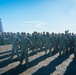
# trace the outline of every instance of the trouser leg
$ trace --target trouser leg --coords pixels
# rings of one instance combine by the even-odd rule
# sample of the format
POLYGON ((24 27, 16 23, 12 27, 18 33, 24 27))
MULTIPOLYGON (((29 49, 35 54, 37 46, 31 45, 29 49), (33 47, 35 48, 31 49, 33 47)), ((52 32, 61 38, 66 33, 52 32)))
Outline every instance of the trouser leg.
POLYGON ((59 52, 59 56, 61 56, 61 51, 62 49, 60 47, 59 52))
POLYGON ((14 49, 12 48, 11 58, 13 58, 14 54, 14 49))

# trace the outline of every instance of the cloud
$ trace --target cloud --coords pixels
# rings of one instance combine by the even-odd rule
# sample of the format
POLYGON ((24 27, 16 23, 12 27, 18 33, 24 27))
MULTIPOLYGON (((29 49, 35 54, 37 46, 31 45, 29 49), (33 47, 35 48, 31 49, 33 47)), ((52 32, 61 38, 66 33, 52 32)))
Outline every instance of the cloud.
POLYGON ((33 26, 37 28, 40 28, 44 26, 45 24, 45 22, 41 21, 24 21, 19 25, 21 26, 25 26, 23 27, 28 26, 33 26))
POLYGON ((45 22, 40 22, 42 21, 36 23, 38 24, 34 25, 39 28, 43 27, 44 24, 45 26, 45 22))

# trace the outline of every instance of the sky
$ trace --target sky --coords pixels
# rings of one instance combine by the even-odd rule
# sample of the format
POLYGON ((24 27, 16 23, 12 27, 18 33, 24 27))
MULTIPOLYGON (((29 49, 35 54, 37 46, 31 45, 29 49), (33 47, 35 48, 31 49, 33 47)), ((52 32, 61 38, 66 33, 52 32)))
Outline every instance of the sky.
POLYGON ((41 32, 45 31, 46 32, 53 32, 57 33, 60 32, 64 32, 65 30, 69 30, 71 32, 76 32, 76 0, 0 0, 0 17, 2 20, 2 24, 5 32, 27 32, 31 33, 35 31, 41 32))

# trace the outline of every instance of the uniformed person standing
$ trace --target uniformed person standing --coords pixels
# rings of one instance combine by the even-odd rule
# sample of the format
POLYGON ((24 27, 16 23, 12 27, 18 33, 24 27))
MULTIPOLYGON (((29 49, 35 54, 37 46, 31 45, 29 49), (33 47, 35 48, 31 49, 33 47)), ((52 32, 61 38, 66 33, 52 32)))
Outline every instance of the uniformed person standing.
POLYGON ((27 38, 25 33, 23 33, 22 36, 23 36, 22 43, 21 55, 20 60, 20 66, 22 64, 23 60, 24 59, 25 59, 26 65, 26 67, 30 66, 28 64, 28 47, 30 43, 32 46, 32 41, 31 43, 30 39, 27 38))
POLYGON ((48 48, 49 50, 50 57, 52 54, 51 55, 52 45, 52 38, 48 32, 46 34, 45 47, 45 53, 46 55, 48 48))
POLYGON ((19 50, 18 46, 19 48, 19 43, 20 41, 18 37, 17 38, 16 33, 13 33, 12 44, 12 51, 11 58, 13 58, 15 50, 16 52, 16 54, 19 60, 19 55, 18 48, 19 50))
POLYGON ((32 35, 31 40, 33 44, 33 49, 32 50, 34 54, 35 49, 37 54, 38 50, 38 41, 37 32, 34 32, 32 35))
POLYGON ((73 36, 74 40, 74 57, 76 60, 76 34, 73 36))
POLYGON ((45 44, 46 36, 45 32, 43 32, 42 37, 42 49, 45 48, 45 44))
POLYGON ((67 39, 66 42, 66 55, 69 54, 71 43, 71 35, 67 32, 69 31, 65 31, 65 35, 67 39))
POLYGON ((59 43, 59 49, 60 47, 59 52, 59 56, 63 55, 62 54, 62 51, 64 56, 65 54, 66 46, 65 42, 66 44, 66 38, 63 32, 60 36, 59 43))
POLYGON ((51 35, 52 37, 52 47, 55 54, 56 48, 56 38, 54 33, 53 31, 51 35))

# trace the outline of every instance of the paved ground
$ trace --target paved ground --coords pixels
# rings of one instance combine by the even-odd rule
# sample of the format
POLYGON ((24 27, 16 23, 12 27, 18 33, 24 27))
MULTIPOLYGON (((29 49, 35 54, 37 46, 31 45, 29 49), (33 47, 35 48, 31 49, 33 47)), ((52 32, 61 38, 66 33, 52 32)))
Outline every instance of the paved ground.
POLYGON ((11 45, 7 46, 0 46, 0 75, 76 75, 76 60, 73 60, 73 54, 71 54, 68 56, 62 57, 58 57, 58 53, 56 54, 54 54, 50 57, 48 53, 46 56, 43 50, 41 52, 40 50, 38 54, 34 53, 34 54, 31 52, 29 52, 29 64, 30 64, 29 68, 26 68, 25 63, 24 61, 21 67, 19 64, 19 63, 18 59, 17 61, 16 54, 13 59, 9 60, 9 59, 11 52, 11 45))

